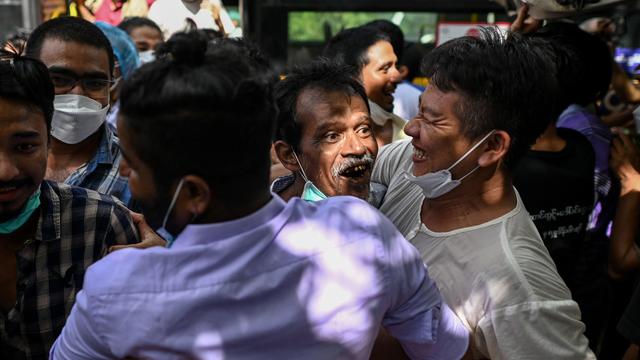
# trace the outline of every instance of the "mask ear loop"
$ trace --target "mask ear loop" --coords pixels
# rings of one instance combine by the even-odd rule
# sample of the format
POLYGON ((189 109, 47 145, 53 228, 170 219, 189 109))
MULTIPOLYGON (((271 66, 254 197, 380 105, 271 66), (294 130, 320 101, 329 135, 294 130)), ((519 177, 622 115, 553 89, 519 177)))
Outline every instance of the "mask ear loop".
MULTIPOLYGON (((475 150, 487 139, 496 132, 494 131, 496 130, 492 130, 479 141, 474 145, 463 155, 446 170, 450 171, 452 169, 462 161, 471 153, 475 150)), ((477 165, 476 169, 472 170, 472 172, 476 170, 480 167, 478 166, 477 165)), ((469 175, 468 173, 465 177, 469 175)), ((460 180, 464 179, 464 177, 461 179, 460 180)))
POLYGON ((291 149, 295 159, 298 164, 300 168, 301 174, 305 182, 309 182, 308 178, 305 173, 300 161, 299 160, 295 151, 296 150, 291 149))
POLYGON ((178 197, 184 182, 184 178, 182 178, 179 183, 174 194, 167 211, 163 220, 162 226, 163 228, 165 227, 169 217, 171 213, 172 212, 178 197))

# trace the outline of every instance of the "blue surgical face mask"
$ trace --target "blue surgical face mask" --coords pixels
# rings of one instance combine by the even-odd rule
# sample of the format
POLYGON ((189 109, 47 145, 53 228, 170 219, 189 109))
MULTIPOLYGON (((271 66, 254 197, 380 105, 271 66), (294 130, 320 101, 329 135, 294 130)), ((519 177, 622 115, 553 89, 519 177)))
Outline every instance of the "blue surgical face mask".
POLYGON ((299 166, 301 171, 300 172, 302 176, 305 183, 301 197, 302 199, 307 201, 314 202, 323 200, 328 197, 312 183, 308 178, 305 173, 300 161, 299 160, 296 153, 291 149, 295 159, 299 166))
POLYGON ((175 236, 170 233, 166 228, 167 223, 170 215, 174 207, 184 182, 184 178, 182 178, 179 183, 173 195, 173 197, 167 210, 160 228, 156 229, 156 233, 167 241, 166 247, 169 248, 171 247, 175 240, 175 236))
POLYGON ((0 224, 0 234, 9 234, 14 232, 25 224, 33 214, 40 206, 40 188, 38 188, 30 197, 23 208, 19 215, 7 221, 0 224))

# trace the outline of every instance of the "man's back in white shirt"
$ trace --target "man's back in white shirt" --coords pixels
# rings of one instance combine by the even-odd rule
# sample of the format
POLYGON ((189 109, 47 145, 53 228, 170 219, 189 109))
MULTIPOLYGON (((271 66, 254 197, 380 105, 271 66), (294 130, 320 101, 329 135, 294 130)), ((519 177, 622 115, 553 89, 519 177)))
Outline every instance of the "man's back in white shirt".
POLYGON ((90 268, 86 276, 84 291, 80 294, 62 335, 55 344, 51 355, 94 359, 131 356, 145 358, 176 358, 180 357, 254 359, 367 359, 381 323, 392 336, 400 340, 407 353, 415 358, 451 359, 461 357, 467 348, 468 333, 443 302, 435 285, 429 278, 417 251, 407 243, 388 220, 364 202, 353 198, 337 197, 313 205, 294 198, 286 204, 276 195, 265 207, 246 217, 225 223, 188 226, 178 237, 171 249, 125 250, 114 253, 90 268))

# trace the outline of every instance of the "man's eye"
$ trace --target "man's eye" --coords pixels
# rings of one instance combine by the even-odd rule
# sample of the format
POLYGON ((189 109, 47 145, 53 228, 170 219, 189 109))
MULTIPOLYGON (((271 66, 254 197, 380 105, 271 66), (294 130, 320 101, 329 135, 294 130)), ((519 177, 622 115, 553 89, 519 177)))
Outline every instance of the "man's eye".
POLYGON ((34 151, 36 147, 36 145, 32 144, 19 144, 15 147, 18 151, 28 153, 34 151))
POLYGON ((98 90, 103 89, 107 86, 108 82, 107 80, 101 79, 85 79, 83 84, 86 88, 88 90, 98 90))
POLYGON ((67 77, 58 75, 51 75, 51 79, 54 86, 59 87, 63 87, 68 86, 74 82, 75 81, 71 78, 67 77))
POLYGON ((330 142, 334 142, 339 140, 340 139, 340 135, 336 133, 327 133, 324 137, 325 140, 330 142))
POLYGON ((359 133, 363 135, 367 135, 371 134, 371 128, 368 126, 362 126, 362 127, 358 129, 358 133, 359 133))

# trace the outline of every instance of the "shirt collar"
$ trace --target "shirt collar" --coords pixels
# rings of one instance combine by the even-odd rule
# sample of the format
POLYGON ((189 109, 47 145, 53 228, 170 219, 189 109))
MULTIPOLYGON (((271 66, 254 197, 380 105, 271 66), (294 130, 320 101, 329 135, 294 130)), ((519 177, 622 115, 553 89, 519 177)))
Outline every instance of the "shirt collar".
POLYGON ((255 212, 245 217, 225 222, 193 225, 189 225, 177 236, 172 249, 186 247, 193 245, 203 245, 212 242, 235 236, 250 229, 255 229, 268 223, 285 209, 286 203, 278 196, 272 193, 272 199, 264 206, 255 212))
POLYGON ((40 241, 52 241, 61 239, 61 212, 60 197, 53 187, 56 186, 48 181, 43 181, 40 186, 41 190, 40 201, 41 199, 40 213, 40 217, 35 235, 35 240, 40 241))
POLYGON ((115 136, 106 124, 103 124, 103 135, 97 150, 94 156, 90 162, 88 167, 90 168, 93 163, 94 167, 98 164, 113 164, 113 153, 112 149, 116 140, 115 136))

